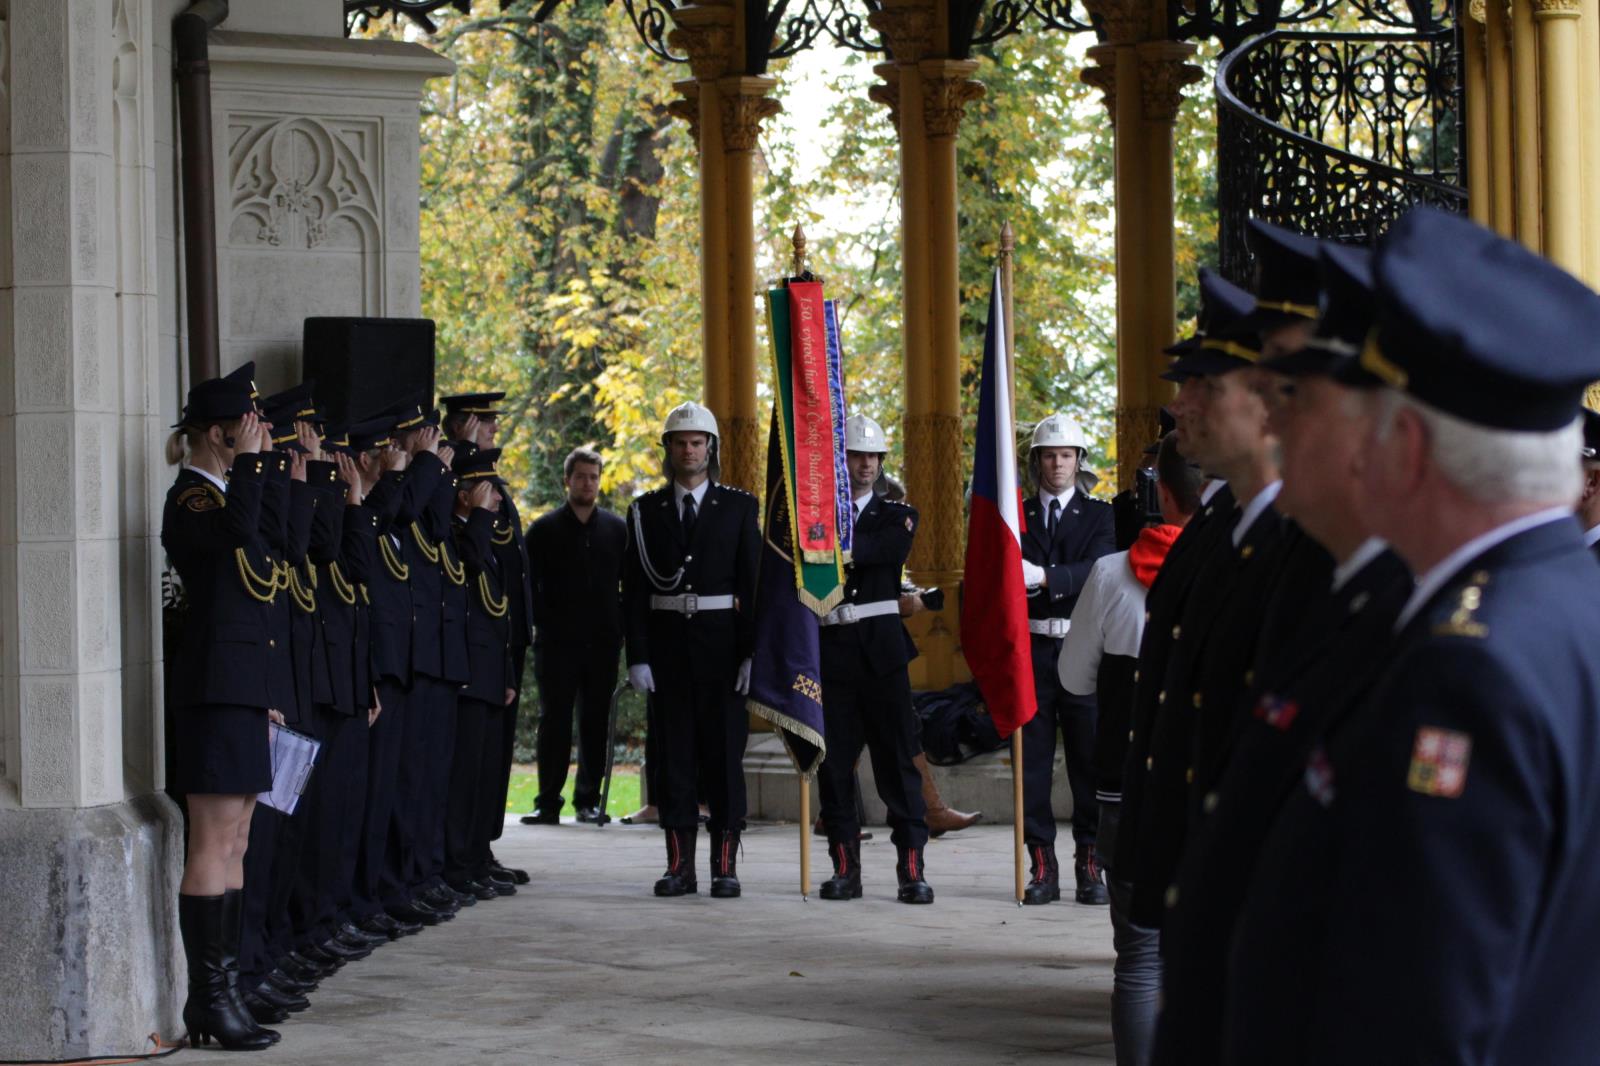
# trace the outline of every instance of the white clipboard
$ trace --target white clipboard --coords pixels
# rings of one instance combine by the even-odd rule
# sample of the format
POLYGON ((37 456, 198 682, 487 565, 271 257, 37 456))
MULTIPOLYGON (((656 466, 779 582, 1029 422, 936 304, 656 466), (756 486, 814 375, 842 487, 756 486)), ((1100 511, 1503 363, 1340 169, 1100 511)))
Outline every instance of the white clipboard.
POLYGON ((258 801, 286 815, 292 815, 308 782, 321 746, 319 741, 274 723, 269 723, 269 747, 273 773, 271 790, 258 794, 258 801))

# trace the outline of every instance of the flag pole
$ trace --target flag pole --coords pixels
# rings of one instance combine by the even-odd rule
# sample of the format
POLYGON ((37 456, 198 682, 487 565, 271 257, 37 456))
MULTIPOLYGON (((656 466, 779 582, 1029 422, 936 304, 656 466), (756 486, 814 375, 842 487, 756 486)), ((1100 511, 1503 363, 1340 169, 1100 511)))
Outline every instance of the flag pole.
MULTIPOLYGON (((799 784, 800 820, 800 889, 803 903, 808 901, 811 878, 811 777, 801 772, 799 784)), ((800 278, 805 275, 807 239, 801 226, 797 223, 791 235, 793 256, 791 277, 800 278)))
MULTIPOLYGON (((1015 237, 1011 224, 1007 221, 1002 224, 999 242, 999 263, 1002 281, 1002 298, 1005 341, 1003 356, 1006 364, 1006 375, 1009 392, 1007 399, 1013 413, 1012 424, 1015 425, 1015 381, 1013 293, 1013 276, 1015 237)), ((1025 864, 1023 773, 1023 736, 1020 725, 1011 735, 1014 848, 1014 897, 1018 906, 1022 906, 1025 890, 1024 870, 1025 864)))

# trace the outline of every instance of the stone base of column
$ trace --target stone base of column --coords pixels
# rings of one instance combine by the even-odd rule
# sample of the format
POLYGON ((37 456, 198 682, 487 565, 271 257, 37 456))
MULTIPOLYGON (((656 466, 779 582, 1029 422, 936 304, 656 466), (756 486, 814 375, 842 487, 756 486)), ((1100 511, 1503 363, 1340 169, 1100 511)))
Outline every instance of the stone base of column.
POLYGON ((186 975, 176 923, 177 895, 183 864, 183 819, 175 804, 161 793, 106 806, 62 809, 0 809, 0 963, 0 1059, 57 1060, 151 1052, 151 1033, 171 1042, 181 1035, 186 975))

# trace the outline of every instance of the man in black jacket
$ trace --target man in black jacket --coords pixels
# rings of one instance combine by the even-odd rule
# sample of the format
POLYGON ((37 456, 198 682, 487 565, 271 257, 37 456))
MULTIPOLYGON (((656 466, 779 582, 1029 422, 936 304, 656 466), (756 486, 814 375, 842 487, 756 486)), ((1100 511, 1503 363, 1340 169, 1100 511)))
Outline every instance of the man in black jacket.
POLYGON ((624 582, 625 625, 630 685, 649 694, 661 765, 654 776, 669 867, 653 888, 658 896, 679 896, 697 891, 694 855, 698 825, 697 784, 703 782, 710 809, 713 897, 737 897, 736 855, 747 808, 742 763, 749 723, 744 707, 754 643, 753 601, 760 540, 756 499, 746 492, 716 484, 718 436, 715 418, 706 407, 689 401, 669 412, 661 438, 668 484, 638 497, 630 507, 624 582))
POLYGON ((1114 516, 1110 505, 1093 499, 1077 488, 1088 439, 1075 419, 1057 413, 1038 422, 1032 438, 1027 466, 1037 494, 1025 501, 1022 546, 1024 581, 1027 587, 1037 712, 1023 727, 1024 835, 1032 863, 1032 877, 1023 897, 1026 904, 1045 904, 1060 898, 1058 864, 1055 852, 1056 825, 1050 798, 1057 733, 1061 735, 1073 803, 1072 828, 1075 846, 1076 900, 1082 904, 1104 905, 1109 897, 1094 854, 1098 820, 1092 766, 1095 738, 1095 703, 1092 697, 1063 689, 1056 666, 1074 607, 1096 559, 1116 551, 1114 516))
POLYGON ((622 632, 620 582, 627 532, 623 519, 597 505, 602 459, 596 451, 580 448, 569 453, 563 466, 567 503, 532 523, 527 538, 535 624, 535 668, 541 703, 538 743, 539 791, 534 811, 521 820, 526 824, 556 824, 572 746, 574 703, 578 708, 579 755, 573 802, 579 822, 600 821, 599 800, 606 759, 605 749, 610 697, 616 683, 622 632))
POLYGON ((898 901, 910 904, 931 904, 935 896, 925 877, 923 855, 928 835, 921 777, 913 758, 920 752, 907 669, 911 647, 899 615, 901 573, 912 546, 918 520, 916 509, 874 495, 887 443, 881 426, 859 413, 846 422, 846 461, 851 484, 854 533, 843 603, 821 619, 820 642, 827 756, 818 773, 822 808, 835 875, 820 888, 823 899, 846 900, 862 896, 855 765, 864 743, 872 761, 876 786, 886 808, 897 855, 898 901))

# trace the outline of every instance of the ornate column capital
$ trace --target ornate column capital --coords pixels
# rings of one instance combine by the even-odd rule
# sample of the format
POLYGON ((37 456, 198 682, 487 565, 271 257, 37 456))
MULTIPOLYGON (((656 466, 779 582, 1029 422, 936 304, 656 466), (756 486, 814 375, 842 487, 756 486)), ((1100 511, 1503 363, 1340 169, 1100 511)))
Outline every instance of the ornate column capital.
POLYGON ((700 129, 699 114, 699 82, 693 79, 687 79, 674 82, 673 87, 680 95, 679 99, 674 100, 667 105, 667 110, 675 117, 682 119, 687 123, 692 140, 698 145, 700 129))
POLYGON ((1146 3, 1141 0, 1084 0, 1084 6, 1090 15, 1100 19, 1106 35, 1106 41, 1111 44, 1129 44, 1137 42, 1144 36, 1149 19, 1146 3))
POLYGON ((1147 121, 1173 121, 1183 98, 1183 87, 1203 79, 1202 68, 1185 62, 1197 50, 1192 45, 1164 41, 1143 43, 1137 46, 1143 114, 1147 121))
POLYGON ((719 79, 717 85, 721 107, 723 142, 727 151, 750 151, 756 146, 762 120, 782 111, 781 103, 766 96, 777 85, 776 78, 733 75, 719 79))
POLYGON ((925 0, 887 0, 883 7, 868 16, 868 23, 879 32, 894 61, 899 64, 918 63, 931 51, 935 18, 932 6, 925 0))
POLYGON ((1087 56, 1095 65, 1083 68, 1080 72, 1080 81, 1101 91, 1103 102, 1113 123, 1116 117, 1117 87, 1116 69, 1118 46, 1107 44, 1091 46, 1086 52, 1087 56))
POLYGON ((1536 19, 1557 19, 1576 18, 1580 17, 1581 11, 1579 0, 1533 0, 1533 14, 1536 19))
POLYGON ((888 110, 888 117, 891 124, 897 131, 899 127, 900 93, 900 81, 897 64, 892 63, 875 64, 873 70, 883 81, 872 85, 868 91, 869 99, 885 106, 888 110))
POLYGON ((980 64, 975 60, 928 59, 920 62, 918 67, 922 77, 924 120, 927 135, 931 137, 954 136, 964 115, 966 104, 982 97, 987 92, 983 84, 970 78, 980 64))
POLYGON ((687 54, 695 78, 700 81, 713 81, 728 73, 733 63, 735 46, 734 31, 735 13, 731 5, 713 2, 692 4, 672 10, 671 16, 675 25, 668 35, 669 44, 687 54))
POLYGON ((1486 23, 1486 7, 1485 0, 1469 0, 1468 9, 1469 16, 1475 21, 1481 24, 1486 23))

